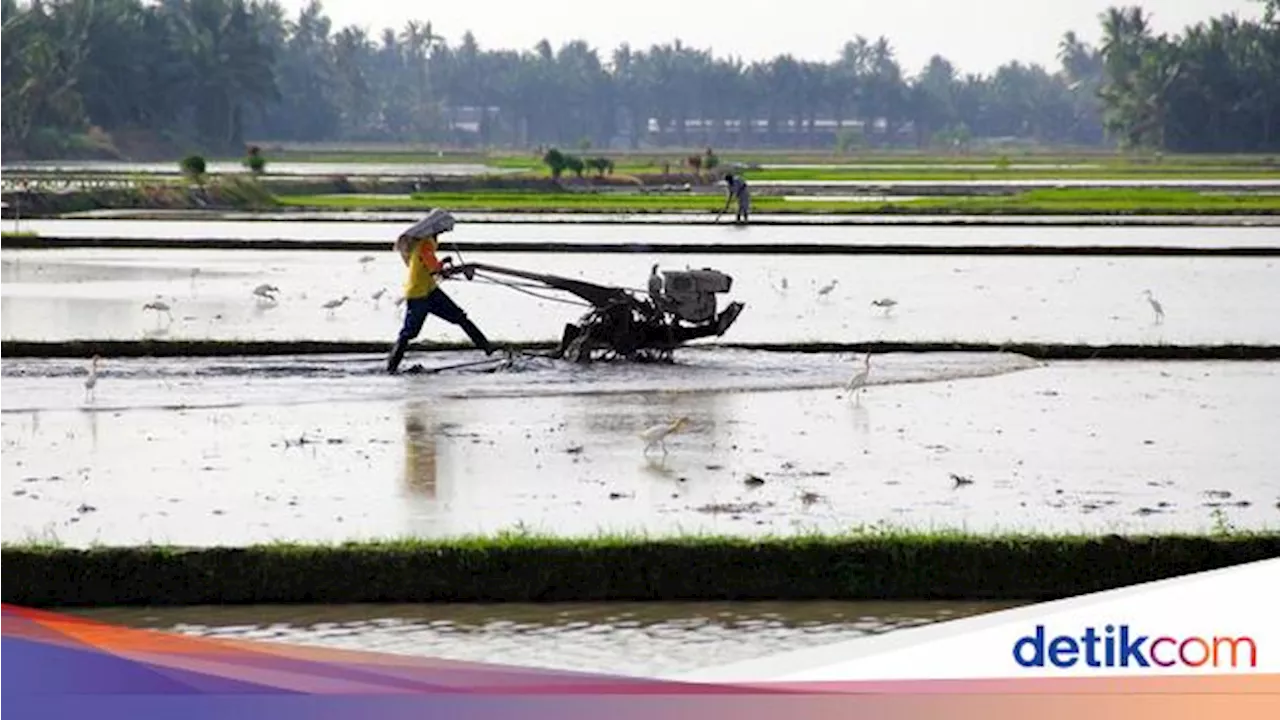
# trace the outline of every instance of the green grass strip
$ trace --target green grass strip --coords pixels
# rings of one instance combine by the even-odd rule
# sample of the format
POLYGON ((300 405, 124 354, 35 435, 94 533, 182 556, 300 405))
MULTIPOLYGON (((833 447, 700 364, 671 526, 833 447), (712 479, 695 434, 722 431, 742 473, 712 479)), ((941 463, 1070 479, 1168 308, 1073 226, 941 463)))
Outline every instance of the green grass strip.
MULTIPOLYGON (((970 166, 989 166, 989 172, 1020 172, 1023 166, 1043 166, 1040 171, 1056 173, 1077 172, 1108 172, 1122 176, 1155 172, 1173 174, 1203 171, 1254 172, 1260 175, 1280 168, 1280 159, 1273 155, 1165 155, 1157 161, 1154 157, 1131 157, 1102 152, 1084 153, 1010 153, 988 152, 969 155, 943 155, 915 152, 833 154, 829 152, 765 151, 720 155, 720 165, 747 164, 778 165, 796 164, 819 165, 857 165, 965 166, 956 170, 968 170, 970 166), (1063 165, 1087 165, 1092 167, 1054 167, 1063 165)), ((439 154, 418 149, 389 147, 381 150, 341 150, 293 149, 269 153, 267 162, 287 162, 421 164, 476 164, 505 169, 522 169, 546 172, 545 163, 531 154, 464 152, 439 154)), ((615 172, 653 172, 669 162, 673 170, 679 170, 686 156, 696 153, 692 150, 669 149, 641 152, 585 150, 569 152, 584 157, 607 156, 615 162, 615 172)), ((242 158, 228 157, 222 159, 237 162, 242 158)), ((862 168, 841 168, 856 172, 862 168)))
MULTIPOLYGON (((777 196, 758 196, 752 202, 754 212, 789 214, 985 214, 1092 215, 1107 214, 1152 215, 1270 214, 1280 212, 1280 195, 1206 194, 1186 190, 1124 189, 1053 189, 1033 190, 1006 196, 935 197, 902 201, 792 200, 777 196)), ((724 197, 717 195, 564 192, 554 193, 531 191, 422 192, 409 195, 278 195, 280 205, 318 209, 394 210, 445 207, 457 211, 520 212, 604 212, 629 213, 682 212, 716 213, 725 207, 724 197)))
POLYGON ((35 607, 80 606, 306 603, 545 602, 867 599, 894 600, 1050 600, 1280 557, 1280 534, 1220 534, 1212 536, 1094 537, 974 536, 958 533, 888 533, 755 539, 696 537, 662 540, 617 536, 582 539, 560 539, 510 533, 488 538, 325 545, 280 544, 239 548, 190 549, 158 547, 72 549, 53 546, 5 546, 2 552, 3 602, 35 607))
MULTIPOLYGON (((750 170, 745 173, 748 180, 827 181, 963 181, 972 180, 993 181, 1012 180, 1016 181, 1069 179, 1076 180, 1108 180, 1139 179, 1153 181, 1175 179, 1230 180, 1256 180, 1276 177, 1277 171, 1190 167, 1174 168, 1158 166, 1101 169, 1079 168, 1026 168, 1000 169, 993 165, 990 169, 967 168, 925 167, 909 169, 895 168, 774 168, 750 170)), ((645 172, 639 168, 628 169, 624 167, 617 171, 632 174, 645 172)))

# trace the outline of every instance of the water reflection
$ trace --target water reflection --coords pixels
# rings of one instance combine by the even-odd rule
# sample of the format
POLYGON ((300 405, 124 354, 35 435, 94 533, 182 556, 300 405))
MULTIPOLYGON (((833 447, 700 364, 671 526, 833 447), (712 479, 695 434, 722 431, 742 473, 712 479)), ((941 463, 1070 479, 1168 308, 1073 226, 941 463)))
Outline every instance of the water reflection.
MULTIPOLYGON (((728 403, 734 400, 720 393, 688 392, 645 392, 632 395, 593 396, 570 421, 591 436, 612 435, 625 444, 633 444, 639 454, 645 446, 638 436, 646 428, 661 424, 668 424, 680 417, 688 417, 688 424, 667 438, 668 453, 674 453, 679 440, 694 437, 715 437, 728 403)), ((623 382, 631 377, 649 379, 667 374, 679 378, 686 371, 682 365, 670 366, 639 365, 631 368, 619 365, 606 368, 615 382, 623 382)), ((655 448, 651 453, 661 457, 661 448, 655 448)), ((740 374, 729 371, 728 376, 740 374)))
POLYGON ((98 450, 99 438, 98 420, 100 413, 96 412, 87 412, 86 414, 88 423, 91 441, 91 452, 96 454, 98 450))
POLYGON ((861 434, 865 434, 869 433, 870 429, 869 408, 862 404, 860 396, 855 398, 849 407, 849 411, 854 429, 861 434))
POLYGON ((642 467, 644 471, 652 475, 666 479, 673 479, 675 476, 675 471, 668 465, 668 456, 663 456, 659 451, 652 455, 646 456, 642 467))
POLYGON ((823 602, 523 604, 469 605, 234 606, 88 610, 77 613, 107 622, 181 632, 192 635, 307 644, 485 662, 620 673, 663 674, 680 672, 1005 609, 1021 603, 823 602))
POLYGON ((415 401, 404 404, 404 453, 403 476, 404 486, 410 494, 432 500, 437 498, 437 447, 434 427, 426 402, 415 401))

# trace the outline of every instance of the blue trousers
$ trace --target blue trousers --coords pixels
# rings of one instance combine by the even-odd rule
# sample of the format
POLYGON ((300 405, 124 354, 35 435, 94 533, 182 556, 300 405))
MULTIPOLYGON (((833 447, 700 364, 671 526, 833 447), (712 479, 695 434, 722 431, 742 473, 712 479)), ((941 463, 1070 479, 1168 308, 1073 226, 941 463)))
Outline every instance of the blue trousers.
POLYGON ((494 348, 480 330, 470 320, 462 309, 441 289, 436 288, 425 297, 408 299, 404 324, 387 360, 387 370, 393 373, 397 370, 410 342, 420 333, 428 315, 435 315, 448 322, 462 328, 475 345, 487 354, 492 354, 494 348))
MULTIPOLYGON (((475 342, 476 339, 469 328, 476 328, 470 322, 465 313, 443 290, 437 287, 425 297, 407 299, 407 307, 403 325, 398 338, 400 342, 407 343, 413 340, 421 331, 429 315, 434 315, 452 324, 462 327, 475 342)), ((479 333, 478 328, 474 332, 479 333)))
POLYGON ((457 325, 466 333, 480 350, 489 351, 489 342, 458 304, 442 290, 436 288, 424 297, 411 297, 404 312, 404 324, 398 337, 399 345, 407 345, 422 332, 422 327, 429 315, 434 315, 446 323, 457 325))

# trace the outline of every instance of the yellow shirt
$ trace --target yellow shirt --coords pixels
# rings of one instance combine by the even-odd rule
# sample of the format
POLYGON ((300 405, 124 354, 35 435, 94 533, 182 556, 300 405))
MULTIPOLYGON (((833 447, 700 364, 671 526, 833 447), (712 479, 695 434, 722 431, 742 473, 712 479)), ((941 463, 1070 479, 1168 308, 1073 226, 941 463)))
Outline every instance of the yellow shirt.
POLYGON ((419 298, 427 296, 437 287, 437 281, 432 272, 441 269, 442 265, 435 254, 438 245, 435 237, 428 237, 415 242, 411 250, 407 261, 409 273, 404 288, 404 297, 409 298, 419 298))

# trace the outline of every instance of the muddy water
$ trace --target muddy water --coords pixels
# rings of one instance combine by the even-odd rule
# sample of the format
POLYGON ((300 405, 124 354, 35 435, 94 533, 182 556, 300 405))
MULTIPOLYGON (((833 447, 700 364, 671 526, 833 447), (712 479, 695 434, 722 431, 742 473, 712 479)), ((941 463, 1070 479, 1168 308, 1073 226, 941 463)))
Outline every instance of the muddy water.
POLYGON ((299 644, 489 663, 642 676, 666 676, 754 658, 1001 610, 1014 603, 900 603, 816 602, 808 603, 636 603, 478 606, 468 605, 392 605, 220 607, 108 609, 75 612, 100 621, 205 637, 299 644))
MULTIPOLYGON (((747 308, 723 339, 730 343, 917 341, 1178 344, 1273 344, 1280 336, 1279 262, 1268 258, 884 257, 783 256, 771 258, 716 255, 563 255, 467 252, 463 259, 644 290, 652 262, 667 268, 714 267, 734 276, 732 291, 719 299, 745 301, 747 308), (1150 288, 1165 308, 1161 324, 1140 292, 1150 288), (870 303, 886 296, 899 304, 887 314, 870 303), (818 291, 834 281, 826 296, 818 291)), ((402 316, 394 303, 405 269, 391 252, 369 252, 74 249, 3 252, 2 321, 5 340, 130 339, 193 339, 386 341, 396 336, 402 316), (260 302, 251 292, 261 282, 281 288, 277 303, 260 302), (169 313, 148 312, 142 307, 160 294, 172 307, 169 313), (350 299, 334 312, 324 310, 322 303, 345 296, 350 299)), ((558 340, 565 323, 575 321, 587 310, 576 298, 539 287, 511 287, 486 277, 471 281, 450 279, 446 288, 490 337, 503 342, 558 340)), ((455 342, 465 336, 441 321, 428 320, 422 339, 455 342)))
MULTIPOLYGON (((795 243, 830 245, 991 246, 1115 246, 1212 248, 1223 247, 1280 247, 1280 227, 1053 227, 1043 228, 1011 227, 918 226, 898 227, 789 226, 710 224, 713 214, 703 218, 708 224, 679 226, 605 227, 597 225, 555 225, 544 223, 509 224, 467 223, 467 216, 488 217, 501 214, 458 213, 459 223, 447 238, 459 242, 566 242, 608 244, 639 243, 662 245, 686 243, 703 244, 777 243, 780 251, 795 243)), ((274 216, 257 213, 249 220, 177 220, 79 219, 4 221, 5 230, 21 229, 50 237, 92 237, 185 239, 214 238, 326 240, 365 240, 385 250, 399 233, 423 216, 421 212, 381 213, 334 213, 347 220, 298 220, 295 213, 274 216), (362 222, 350 221, 353 217, 370 219, 362 222)), ((690 216, 668 217, 690 223, 690 216)), ((606 217, 596 214, 591 219, 597 222, 606 217)))
MULTIPOLYGON (((743 386, 776 375, 779 386, 827 383, 828 388, 749 392, 697 389, 674 368, 664 377, 609 377, 610 370, 557 381, 573 388, 563 394, 523 394, 514 386, 492 397, 492 374, 377 377, 373 358, 350 376, 330 365, 291 375, 283 360, 270 369, 183 373, 172 361, 110 361, 95 398, 84 401, 80 380, 65 364, 5 361, 3 437, 4 541, 54 540, 70 544, 159 542, 197 545, 472 534, 522 527, 537 532, 580 535, 600 532, 782 534, 880 524, 920 528, 1108 532, 1204 531, 1226 523, 1239 528, 1275 528, 1280 517, 1280 480, 1275 471, 1273 430, 1280 421, 1280 363, 1081 363, 987 367, 953 358, 951 373, 930 372, 933 355, 878 358, 871 387, 853 400, 834 387, 851 368, 805 367, 802 383, 753 360, 742 363, 743 386), (642 428, 683 414, 691 423, 667 445, 646 455, 636 435, 642 428), (147 375, 143 363, 171 368, 147 375)), ((538 368, 513 384, 537 387, 538 368)))

